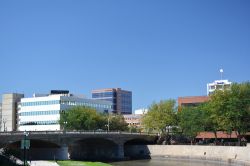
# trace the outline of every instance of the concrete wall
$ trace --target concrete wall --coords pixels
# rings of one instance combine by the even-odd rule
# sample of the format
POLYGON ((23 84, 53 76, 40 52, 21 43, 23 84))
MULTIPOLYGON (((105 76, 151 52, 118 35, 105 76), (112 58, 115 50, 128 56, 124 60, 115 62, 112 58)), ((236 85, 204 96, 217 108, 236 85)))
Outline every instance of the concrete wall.
POLYGON ((125 147, 125 155, 128 154, 133 157, 133 156, 140 155, 144 154, 145 156, 146 158, 149 154, 151 158, 158 157, 164 157, 168 158, 170 157, 188 159, 196 159, 207 160, 222 161, 230 163, 245 163, 245 165, 250 165, 250 145, 249 143, 247 147, 225 146, 213 146, 185 145, 133 145, 125 147))
POLYGON ((3 94, 2 99, 2 127, 1 131, 15 131, 17 128, 17 103, 20 102, 21 98, 25 96, 23 94, 11 93, 9 94, 3 94))

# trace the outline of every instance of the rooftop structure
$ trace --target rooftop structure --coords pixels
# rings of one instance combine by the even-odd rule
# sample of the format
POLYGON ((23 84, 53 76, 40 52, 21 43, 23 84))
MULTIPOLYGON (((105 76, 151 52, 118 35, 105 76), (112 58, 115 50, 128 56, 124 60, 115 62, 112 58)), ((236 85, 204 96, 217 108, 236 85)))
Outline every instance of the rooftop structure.
POLYGON ((208 83, 207 86, 207 95, 210 95, 214 93, 216 89, 217 90, 230 90, 232 82, 231 82, 227 80, 216 80, 212 83, 208 83))

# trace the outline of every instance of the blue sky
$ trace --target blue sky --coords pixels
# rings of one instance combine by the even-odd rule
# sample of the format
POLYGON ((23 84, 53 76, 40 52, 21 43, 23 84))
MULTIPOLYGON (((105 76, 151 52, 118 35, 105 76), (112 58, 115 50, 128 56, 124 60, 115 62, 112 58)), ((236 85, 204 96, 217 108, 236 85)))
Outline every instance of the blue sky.
POLYGON ((91 89, 118 87, 133 91, 133 109, 149 106, 154 101, 171 98, 175 99, 179 96, 206 95, 206 84, 220 78, 219 69, 224 68, 224 77, 234 82, 249 81, 250 71, 250 0, 135 0, 91 0, 85 1, 81 0, 67 1, 58 0, 16 1, 0 1, 0 93, 15 92, 25 93, 26 96, 31 96, 33 92, 46 93, 51 89, 67 89, 76 94, 83 94, 91 98, 91 89))

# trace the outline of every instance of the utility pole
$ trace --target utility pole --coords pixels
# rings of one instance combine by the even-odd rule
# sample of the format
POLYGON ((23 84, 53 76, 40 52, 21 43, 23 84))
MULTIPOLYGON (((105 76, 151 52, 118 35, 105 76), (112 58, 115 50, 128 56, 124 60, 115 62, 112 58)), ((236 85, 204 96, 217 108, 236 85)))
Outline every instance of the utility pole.
POLYGON ((23 148, 23 165, 26 166, 27 164, 26 153, 26 149, 29 149, 30 143, 28 139, 27 141, 27 138, 29 134, 29 133, 25 131, 24 134, 24 139, 23 139, 21 144, 21 148, 23 148))
POLYGON ((7 131, 6 123, 7 121, 4 117, 3 121, 3 125, 4 125, 3 131, 7 131))

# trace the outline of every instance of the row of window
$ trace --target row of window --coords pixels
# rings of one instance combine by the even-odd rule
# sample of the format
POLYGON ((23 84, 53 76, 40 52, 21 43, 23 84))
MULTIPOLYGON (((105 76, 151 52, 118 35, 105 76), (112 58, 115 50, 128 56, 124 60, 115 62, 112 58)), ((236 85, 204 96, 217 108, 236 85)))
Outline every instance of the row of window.
POLYGON ((101 92, 99 93, 92 93, 92 98, 96 98, 109 97, 116 97, 116 92, 101 92))
POLYGON ((49 105, 60 104, 60 101, 58 100, 53 100, 49 101, 43 101, 29 102, 23 102, 22 101, 21 106, 34 106, 45 105, 49 105))
POLYGON ((73 106, 84 106, 98 108, 111 109, 112 107, 111 105, 101 104, 90 103, 86 102, 70 101, 62 101, 56 100, 52 100, 50 101, 44 101, 28 102, 23 102, 22 101, 21 106, 35 106, 46 105, 63 104, 73 106))
POLYGON ((59 124, 58 121, 38 121, 34 122, 20 122, 21 127, 22 126, 29 125, 54 125, 59 124))
POLYGON ((111 109, 112 106, 111 105, 101 104, 90 103, 86 102, 72 101, 61 101, 61 104, 69 105, 74 106, 85 106, 95 108, 100 108, 111 109))
POLYGON ((19 116, 30 116, 45 115, 54 115, 59 114, 59 110, 52 110, 50 111, 39 111, 27 112, 23 112, 19 113, 19 116))

